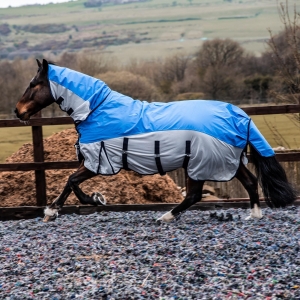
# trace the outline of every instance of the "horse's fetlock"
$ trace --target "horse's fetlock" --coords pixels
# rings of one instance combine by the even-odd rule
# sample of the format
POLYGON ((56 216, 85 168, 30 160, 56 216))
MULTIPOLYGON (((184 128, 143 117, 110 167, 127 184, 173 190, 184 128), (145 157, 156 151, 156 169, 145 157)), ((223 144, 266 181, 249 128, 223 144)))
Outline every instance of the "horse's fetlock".
POLYGON ((60 211, 62 209, 62 205, 57 205, 53 206, 51 204, 49 208, 54 209, 58 211, 60 211))
POLYGON ((251 210, 250 216, 247 217, 246 220, 253 219, 261 219, 263 217, 262 212, 262 211, 259 205, 255 203, 252 209, 251 210))
POLYGON ((158 221, 162 221, 167 223, 172 222, 175 218, 175 217, 172 213, 171 211, 170 211, 166 213, 156 220, 158 221))

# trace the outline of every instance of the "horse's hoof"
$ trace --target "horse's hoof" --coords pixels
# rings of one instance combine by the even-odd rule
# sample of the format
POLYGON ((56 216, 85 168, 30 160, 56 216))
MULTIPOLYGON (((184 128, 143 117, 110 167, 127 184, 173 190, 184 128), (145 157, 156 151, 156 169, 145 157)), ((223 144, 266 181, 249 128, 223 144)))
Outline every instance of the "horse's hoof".
POLYGON ((51 216, 44 216, 43 221, 44 222, 46 223, 49 222, 53 221, 57 218, 58 214, 57 215, 51 216))
POLYGON ((163 222, 159 219, 156 219, 156 223, 157 225, 161 225, 162 223, 163 222))
POLYGON ((246 218, 246 220, 253 219, 261 219, 263 217, 261 208, 256 204, 254 204, 254 208, 251 209, 251 211, 250 216, 246 218))
POLYGON ((173 221, 174 219, 175 221, 175 217, 170 211, 166 213, 156 220, 158 222, 164 222, 169 223, 173 221))
POLYGON ((97 206, 100 205, 104 205, 105 207, 106 203, 107 203, 105 198, 101 193, 97 192, 95 193, 93 193, 92 196, 93 200, 97 206))
POLYGON ((52 209, 48 207, 46 207, 44 211, 45 217, 44 215, 43 222, 48 223, 46 222, 54 221, 58 216, 58 210, 56 209, 52 209))
POLYGON ((233 215, 230 213, 226 213, 226 221, 233 221, 233 215))

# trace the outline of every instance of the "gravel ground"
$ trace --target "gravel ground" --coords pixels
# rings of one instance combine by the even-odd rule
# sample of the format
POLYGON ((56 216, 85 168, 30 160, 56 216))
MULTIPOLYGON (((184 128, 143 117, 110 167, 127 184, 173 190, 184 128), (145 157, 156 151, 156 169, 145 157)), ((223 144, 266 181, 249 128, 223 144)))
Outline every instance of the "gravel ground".
POLYGON ((68 215, 60 216, 55 222, 44 224, 40 219, 0 222, 1 243, 0 248, 1 269, 0 274, 0 299, 195 299, 300 299, 300 208, 292 207, 288 209, 278 210, 263 209, 264 219, 245 221, 244 218, 249 215, 249 210, 233 209, 225 211, 219 210, 216 215, 212 212, 188 211, 179 220, 170 224, 158 224, 154 221, 162 212, 128 212, 124 213, 104 212, 86 216, 68 215), (223 220, 221 213, 228 214, 223 220))

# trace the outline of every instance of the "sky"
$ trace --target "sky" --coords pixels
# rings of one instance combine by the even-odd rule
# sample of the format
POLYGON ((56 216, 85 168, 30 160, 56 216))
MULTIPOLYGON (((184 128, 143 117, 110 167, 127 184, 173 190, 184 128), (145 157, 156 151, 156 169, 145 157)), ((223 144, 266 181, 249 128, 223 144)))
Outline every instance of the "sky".
POLYGON ((54 3, 66 2, 69 0, 0 0, 0 8, 5 8, 9 6, 15 7, 20 6, 26 5, 29 4, 47 4, 51 2, 54 3))

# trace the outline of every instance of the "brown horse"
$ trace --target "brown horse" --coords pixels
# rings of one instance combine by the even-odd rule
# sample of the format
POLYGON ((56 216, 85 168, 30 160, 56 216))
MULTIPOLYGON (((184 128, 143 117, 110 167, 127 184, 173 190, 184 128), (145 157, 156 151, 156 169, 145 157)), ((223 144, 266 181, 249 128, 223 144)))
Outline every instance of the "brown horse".
POLYGON ((72 190, 82 204, 104 205, 103 196, 99 193, 95 193, 90 196, 84 193, 79 186, 82 182, 99 174, 114 175, 121 169, 130 169, 143 174, 159 173, 163 175, 167 171, 181 167, 185 168, 187 176, 187 194, 184 201, 158 219, 169 223, 202 198, 202 190, 205 180, 227 181, 235 177, 240 181, 249 194, 252 214, 247 218, 262 218, 258 192, 258 180, 262 187, 267 204, 271 207, 285 207, 296 199, 295 192, 288 182, 284 170, 277 161, 273 151, 247 115, 240 109, 230 104, 216 101, 185 101, 166 103, 149 103, 135 100, 110 90, 104 82, 72 70, 59 67, 46 61, 41 62, 37 59, 38 71, 16 106, 15 113, 20 120, 28 122, 32 115, 55 102, 73 118, 79 137, 78 157, 81 163, 77 171, 70 176, 62 192, 45 212, 45 222, 56 218, 58 212, 63 206, 72 190), (247 169, 243 161, 247 144, 250 147, 258 179, 247 169), (180 123, 189 123, 183 128, 176 128, 180 123), (199 130, 198 126, 199 120, 203 120, 199 130), (95 139, 96 132, 101 138, 95 139), (133 151, 129 146, 136 147, 133 151), (162 136, 166 131, 168 136, 162 136), (180 142, 181 136, 185 142, 180 142))

